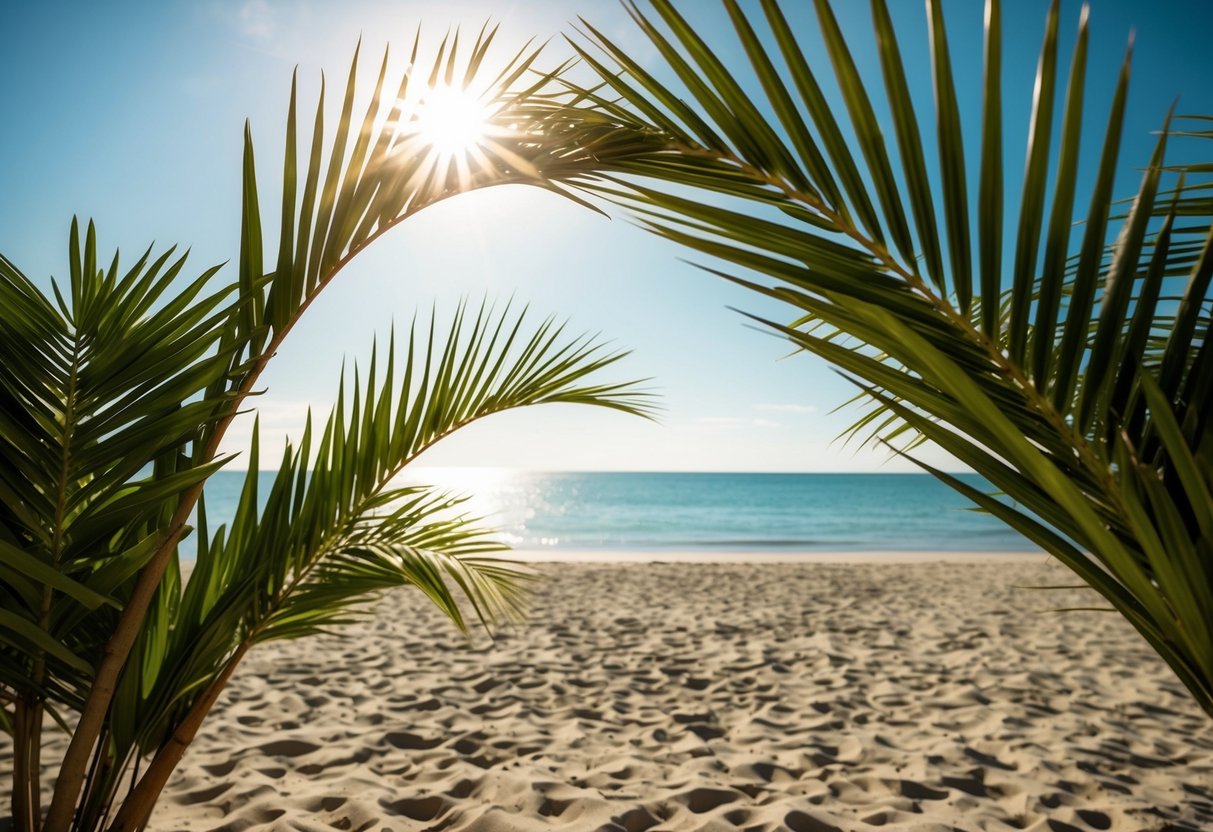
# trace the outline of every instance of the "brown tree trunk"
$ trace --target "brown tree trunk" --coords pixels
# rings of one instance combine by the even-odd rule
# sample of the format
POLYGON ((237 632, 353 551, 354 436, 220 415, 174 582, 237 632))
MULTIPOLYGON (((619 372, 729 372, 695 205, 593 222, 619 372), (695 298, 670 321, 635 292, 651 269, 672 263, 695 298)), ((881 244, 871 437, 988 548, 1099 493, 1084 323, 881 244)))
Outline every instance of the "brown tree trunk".
POLYGON ((14 828, 20 832, 38 832, 41 821, 40 798, 40 750, 42 707, 40 702, 23 697, 15 702, 13 732, 14 748, 13 787, 11 800, 14 828))
POLYGON ((134 832, 144 828, 165 785, 235 670, 251 645, 246 641, 240 645, 219 674, 199 697, 167 742, 161 747, 143 775, 121 805, 118 813, 109 828, 109 832, 134 832))
POLYGON ((103 727, 110 703, 153 596, 158 588, 170 556, 182 532, 189 513, 202 490, 203 483, 199 483, 183 498, 168 534, 155 554, 139 574, 135 587, 123 610, 111 639, 105 646, 89 693, 61 765, 44 828, 46 832, 68 832, 84 780, 93 748, 103 727))

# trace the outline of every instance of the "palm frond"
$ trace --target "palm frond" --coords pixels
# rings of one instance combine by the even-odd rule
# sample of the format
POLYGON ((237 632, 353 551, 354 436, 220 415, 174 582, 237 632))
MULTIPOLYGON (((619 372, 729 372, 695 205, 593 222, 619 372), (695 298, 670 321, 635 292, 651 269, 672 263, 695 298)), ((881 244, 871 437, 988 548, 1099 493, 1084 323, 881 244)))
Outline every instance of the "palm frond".
MULTIPOLYGON (((20 548, 56 551, 60 542, 40 518, 71 515, 78 554, 69 551, 52 575, 24 560, 0 573, 7 608, 9 594, 24 623, 0 622, 0 681, 20 686, 22 678, 47 678, 27 688, 36 708, 45 696, 79 713, 44 827, 59 832, 105 817, 113 789, 96 787, 80 798, 89 770, 112 773, 109 737, 136 677, 150 677, 172 626, 179 577, 174 553, 209 476, 222 462, 217 452, 225 432, 298 319, 349 262, 386 232, 430 205, 469 190, 507 183, 532 184, 586 202, 568 186, 594 169, 594 159, 568 142, 544 93, 561 73, 536 72, 539 48, 527 45, 500 60, 490 56, 496 30, 486 27, 471 41, 451 34, 426 56, 419 33, 397 85, 388 84, 386 53, 365 111, 359 112, 356 53, 333 124, 322 88, 310 128, 303 126, 293 83, 288 113, 281 195, 263 204, 251 129, 245 126, 240 244, 233 277, 214 298, 203 294, 204 278, 175 298, 165 291, 182 266, 162 259, 126 278, 98 269, 91 233, 84 246, 73 242, 73 282, 68 297, 44 298, 5 261, 0 298, 18 320, 4 335, 6 353, 21 354, 32 371, 28 377, 5 373, 2 397, 22 397, 12 427, 0 423, 0 448, 14 463, 0 478, 3 525, 32 530, 28 538, 0 539, 20 548), (54 433, 61 390, 71 389, 73 360, 85 347, 63 323, 75 316, 109 351, 103 355, 107 384, 73 393, 97 410, 96 430, 71 450, 75 479, 58 498, 55 482, 25 482, 28 472, 60 471, 60 446, 38 442, 37 433, 54 433), (485 137, 457 155, 437 147, 424 122, 427 100, 451 91, 473 95, 484 122, 485 137), (262 220, 271 211, 281 215, 277 252, 263 234, 262 220), (31 642, 27 621, 58 639, 67 652, 31 642), (49 624, 39 610, 64 592, 74 606, 50 603, 49 624), (165 405, 152 424, 137 420, 157 404, 165 405), (49 673, 24 673, 40 660, 49 664, 49 673), (121 612, 100 603, 89 592, 117 601, 121 612), (130 303, 115 302, 115 291, 132 293, 130 303)), ((410 429, 415 439, 450 417, 484 408, 483 385, 450 366, 446 370, 465 385, 410 429)), ((566 393, 560 368, 570 355, 595 363, 575 350, 526 371, 555 398, 566 393)), ((613 402, 614 389, 590 387, 567 400, 613 402)), ((498 405, 507 401, 516 378, 502 380, 498 405)))
MULTIPOLYGON (((180 742, 213 703, 213 695, 248 650, 262 642, 313 635, 355 621, 367 603, 389 588, 411 586, 425 593, 460 629, 468 628, 467 608, 485 628, 501 618, 516 618, 524 611, 526 571, 493 555, 506 548, 459 508, 462 500, 422 486, 397 484, 405 467, 433 445, 474 422, 503 411, 547 403, 591 404, 640 415, 651 414, 651 396, 633 383, 602 383, 593 378, 622 357, 589 337, 567 337, 564 326, 549 318, 532 327, 525 316, 484 306, 473 312, 462 306, 441 330, 434 318, 409 333, 401 368, 397 368, 394 338, 382 373, 376 349, 364 380, 356 369, 352 385, 343 384, 336 404, 316 439, 310 421, 297 448, 288 448, 266 495, 259 494, 258 457, 254 453, 234 518, 212 532, 203 514, 196 565, 188 582, 171 581, 160 588, 165 614, 149 616, 136 651, 142 673, 126 673, 118 692, 109 736, 118 764, 102 792, 114 793, 128 762, 150 753, 156 756, 127 801, 135 808, 158 790, 185 746, 180 742)), ((118 829, 139 813, 133 808, 119 812, 118 829)))
POLYGON ((1086 110, 1088 21, 1083 11, 1068 69, 1057 52, 1062 17, 1055 1, 1045 21, 1019 202, 1010 205, 1003 196, 1003 106, 1000 2, 987 2, 980 141, 974 154, 964 146, 945 22, 937 0, 926 3, 935 105, 934 129, 923 129, 910 99, 896 32, 883 0, 871 2, 884 90, 865 85, 828 1, 813 4, 843 108, 828 108, 800 32, 794 30, 776 0, 763 0, 759 15, 722 0, 749 66, 723 64, 721 44, 707 43, 669 0, 649 0, 652 16, 629 4, 634 18, 662 56, 667 84, 639 68, 601 32, 588 27, 575 46, 601 78, 598 88, 566 87, 568 128, 599 142, 602 173, 586 189, 627 207, 652 231, 728 265, 707 270, 790 305, 795 324, 764 321, 804 350, 825 358, 856 382, 869 405, 852 431, 906 450, 924 439, 934 442, 986 477, 1014 506, 980 494, 939 470, 933 472, 1057 556, 1106 597, 1151 642, 1206 710, 1213 714, 1213 542, 1206 525, 1213 451, 1206 429, 1213 381, 1213 351, 1208 342, 1213 246, 1213 202, 1208 198, 1210 164, 1166 165, 1167 144, 1185 133, 1165 125, 1128 210, 1113 199, 1129 78, 1129 57, 1107 81, 1113 92, 1095 178, 1085 201, 1079 191, 1080 131, 1092 118, 1086 110), (904 187, 898 182, 880 127, 881 108, 893 124, 904 187), (1003 269, 1003 215, 1017 228, 1013 261, 1003 269), (735 199, 703 201, 687 188, 709 190, 735 199), (933 169, 924 162, 933 147, 940 161, 933 169))
POLYGON ((211 405, 190 399, 225 376, 229 357, 217 348, 232 305, 232 288, 210 289, 216 269, 206 270, 174 297, 166 293, 187 263, 170 249, 153 259, 150 248, 131 268, 121 270, 117 254, 107 268, 99 265, 96 234, 91 222, 83 238, 74 221, 70 239, 70 280, 64 292, 55 285, 56 302, 46 297, 9 261, 0 259, 0 347, 7 359, 1 375, 0 486, 0 593, 5 597, 1 673, 14 691, 28 684, 57 704, 73 706, 81 700, 105 634, 123 597, 122 586, 144 557, 140 532, 164 502, 208 476, 215 466, 186 467, 170 477, 155 477, 150 470, 157 459, 189 446, 209 424, 211 405))

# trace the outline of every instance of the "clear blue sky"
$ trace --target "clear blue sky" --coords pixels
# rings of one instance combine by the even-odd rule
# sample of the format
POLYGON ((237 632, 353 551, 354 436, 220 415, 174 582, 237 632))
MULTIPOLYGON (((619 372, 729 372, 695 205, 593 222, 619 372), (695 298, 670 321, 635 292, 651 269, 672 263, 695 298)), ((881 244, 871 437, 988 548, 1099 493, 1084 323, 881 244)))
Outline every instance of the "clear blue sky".
MULTIPOLYGON (((341 360, 367 356, 372 335, 435 303, 448 312, 462 296, 518 297, 540 312, 567 315, 575 329, 600 331, 635 353, 618 372, 654 378, 666 409, 660 425, 578 407, 537 409, 490 420, 434 451, 426 463, 549 469, 706 470, 904 470, 906 464, 831 444, 855 411, 830 414, 852 391, 816 358, 783 359, 787 346, 746 326, 727 306, 778 313, 755 298, 678 261, 681 252, 617 218, 611 222, 534 189, 511 188, 464 196, 408 222, 349 268, 293 334, 267 375, 261 414, 271 449, 286 431, 298 433, 307 404, 324 408, 333 400, 341 360)), ((129 261, 152 240, 192 247, 194 272, 237 254, 241 132, 245 116, 252 119, 265 193, 275 192, 291 69, 299 65, 304 100, 311 100, 321 70, 341 79, 360 33, 367 56, 377 56, 386 42, 403 51, 418 23, 436 38, 450 25, 500 20, 505 43, 570 31, 569 22, 581 14, 644 58, 652 54, 618 5, 587 0, 306 2, 302 0, 203 0, 197 2, 1 4, 0 89, 7 121, 0 137, 0 250, 40 283, 66 271, 66 234, 72 214, 96 219, 105 250, 119 245, 129 261)), ((1207 0, 1094 0, 1092 14, 1088 142, 1101 141, 1106 107, 1129 29, 1138 30, 1134 74, 1118 193, 1130 194, 1167 108, 1178 95, 1181 112, 1213 113, 1207 45, 1213 7, 1207 0)), ((1006 193, 1017 199, 1035 60, 1047 4, 1042 0, 1005 2, 1006 193)), ((981 0, 952 0, 946 5, 963 112, 978 113, 982 9, 981 0)), ((916 0, 892 0, 923 124, 933 121, 922 4, 916 0)), ((866 3, 835 3, 866 77, 879 83, 866 3)), ((682 5, 716 37, 726 61, 740 61, 714 4, 697 0, 682 5)), ((1080 4, 1063 2, 1063 55, 1072 42, 1080 4)), ((1092 164, 1084 171, 1078 203, 1084 206, 1092 164)), ((233 432, 232 450, 240 448, 248 428, 233 432)), ((550 48, 553 64, 565 53, 557 39, 550 48)), ((796 17, 814 45, 816 27, 796 17)))

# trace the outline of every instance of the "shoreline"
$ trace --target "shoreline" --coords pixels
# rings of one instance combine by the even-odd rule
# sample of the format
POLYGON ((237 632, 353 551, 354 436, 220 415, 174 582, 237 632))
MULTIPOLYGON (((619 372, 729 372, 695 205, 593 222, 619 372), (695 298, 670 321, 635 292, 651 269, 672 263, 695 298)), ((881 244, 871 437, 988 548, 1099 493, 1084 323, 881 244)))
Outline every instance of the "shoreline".
MULTIPOLYGON (((778 549, 748 550, 723 547, 719 550, 684 548, 659 549, 650 547, 633 549, 585 548, 519 548, 490 553, 491 557, 528 564, 753 564, 911 564, 943 563, 966 564, 997 563, 1061 563, 1045 551, 905 550, 784 550, 778 549)), ((180 566, 187 577, 195 562, 192 556, 181 555, 180 566)))
POLYGON ((899 550, 751 550, 722 547, 721 551, 687 548, 601 549, 511 549, 495 555, 504 559, 528 563, 586 563, 609 564, 648 563, 793 564, 797 563, 874 564, 943 563, 972 564, 997 562, 1044 563, 1054 559, 1049 553, 1041 551, 899 550))

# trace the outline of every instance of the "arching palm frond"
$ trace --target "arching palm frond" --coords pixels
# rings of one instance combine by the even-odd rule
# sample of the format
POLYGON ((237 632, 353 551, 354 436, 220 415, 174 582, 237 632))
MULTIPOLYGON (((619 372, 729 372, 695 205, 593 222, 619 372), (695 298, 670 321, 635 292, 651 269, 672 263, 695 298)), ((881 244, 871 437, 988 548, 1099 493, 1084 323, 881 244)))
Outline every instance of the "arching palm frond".
POLYGON ((311 635, 353 621, 362 605, 386 588, 411 585, 426 593, 460 628, 467 628, 463 601, 486 627, 500 616, 515 617, 523 610, 525 572, 491 555, 503 549, 474 520, 457 511, 460 500, 424 487, 395 484, 405 467, 428 448, 467 425, 498 412, 547 403, 586 403, 642 415, 650 412, 649 395, 630 383, 599 383, 591 378, 621 357, 585 337, 570 339, 552 319, 531 328, 524 314, 497 314, 483 306, 475 316, 460 308, 444 337, 432 320, 427 332, 410 332, 401 373, 396 368, 394 343, 381 376, 374 352, 364 383, 355 376, 350 400, 344 388, 316 443, 309 424, 297 450, 288 449, 267 494, 261 495, 255 454, 233 520, 210 535, 203 515, 195 570, 183 588, 176 576, 162 587, 163 615, 150 615, 134 654, 142 673, 126 673, 116 697, 109 737, 115 760, 105 783, 90 794, 85 809, 103 819, 116 796, 121 806, 111 829, 137 829, 145 820, 165 782, 229 677, 249 649, 261 642, 311 635), (128 763, 148 753, 154 756, 127 797, 115 795, 128 763))
POLYGON ((1213 445, 1207 426, 1213 409, 1213 347, 1208 336, 1213 237, 1207 163, 1168 170, 1163 152, 1173 137, 1165 126, 1128 210, 1113 200, 1129 75, 1128 56, 1115 80, 1091 191, 1078 199, 1080 133, 1092 117, 1084 112, 1088 26, 1084 10, 1067 76, 1059 66, 1057 2, 1049 11, 1038 68, 1023 183, 1008 200, 1004 173, 1000 3, 986 5, 981 139, 970 146, 963 140, 947 34, 938 0, 926 3, 936 113, 929 121, 914 110, 898 41, 884 0, 870 4, 883 84, 865 83, 827 0, 813 3, 828 59, 825 70, 815 69, 803 40, 776 0, 761 0, 761 13, 746 13, 735 0, 722 0, 749 66, 727 65, 669 0, 650 0, 651 15, 629 4, 634 19, 659 53, 668 85, 589 25, 577 48, 603 81, 597 89, 569 88, 568 129, 599 143, 605 176, 588 187, 630 207, 652 231, 746 271, 745 275, 708 269, 796 308, 795 323, 767 322, 799 346, 828 360, 858 385, 871 406, 858 428, 887 441, 931 440, 990 480, 1015 506, 996 500, 939 471, 932 472, 1061 559, 1127 617, 1175 671, 1203 708, 1213 714, 1213 445), (819 78, 835 78, 843 108, 832 108, 819 78), (1013 220, 1014 239, 1001 237, 1007 216, 1013 220), (723 195, 705 201, 695 189, 723 195))
MULTIPOLYGON (((160 434, 126 436, 132 455, 109 471, 103 455, 119 448, 120 437, 105 435, 105 446, 73 453, 81 491, 98 498, 75 522, 97 540, 109 529, 119 530, 91 550, 80 536, 80 559, 55 563, 37 552, 59 544, 0 534, 0 544, 16 547, 0 575, 5 604, 0 611, 0 693, 29 688, 30 708, 38 709, 46 696, 79 712, 42 829, 63 832, 92 816, 105 790, 93 788, 106 763, 115 696, 137 670, 131 651, 149 649, 144 625, 170 615, 176 546, 202 493, 204 479, 219 465, 218 448, 228 426, 301 315, 349 262, 387 231, 434 203, 468 190, 506 183, 532 184, 576 197, 562 184, 590 171, 591 159, 568 151, 563 137, 544 127, 552 108, 540 95, 555 79, 533 69, 540 50, 527 45, 501 61, 491 55, 496 30, 485 29, 472 40, 453 33, 426 57, 418 36, 397 85, 388 85, 386 53, 364 114, 357 114, 356 55, 335 122, 327 119, 323 89, 307 134, 301 138, 294 85, 288 113, 282 187, 268 208, 259 191, 251 129, 245 128, 240 246, 235 279, 212 301, 204 301, 198 286, 173 299, 164 283, 140 284, 136 293, 163 292, 164 307, 190 325, 169 328, 148 303, 120 304, 114 290, 119 278, 99 277, 91 299, 104 331, 125 332, 152 321, 161 347, 128 359, 167 385, 157 399, 150 387, 98 390, 96 407, 117 431, 124 413, 145 413, 157 402, 179 394, 180 412, 165 413, 153 428, 178 443, 157 444, 160 434), (457 155, 438 147, 426 122, 426 99, 452 92, 472 94, 484 136, 457 155), (270 210, 281 214, 276 253, 263 237, 261 219, 270 210), (26 674, 23 667, 46 661, 51 672, 26 674), (39 610, 49 604, 50 630, 39 610), (43 679, 30 688, 25 679, 43 679)), ((69 331, 54 321, 54 306, 5 262, 1 300, 45 346, 29 347, 16 328, 3 336, 29 368, 28 378, 4 375, 19 420, 46 421, 37 373, 55 371, 62 387, 73 350, 69 331)), ((0 480, 1 520, 22 524, 22 513, 44 516, 56 484, 25 484, 22 474, 0 480)), ((59 470, 30 454, 59 458, 56 447, 6 432, 0 443, 16 469, 59 470)), ((38 830, 36 750, 18 755, 27 798, 16 827, 38 830)), ((37 728, 28 729, 20 746, 37 749, 37 728)), ((92 274, 93 248, 88 247, 83 271, 92 274)), ((130 338, 130 350, 156 346, 130 338)), ((585 397, 610 398, 603 390, 585 397)))

